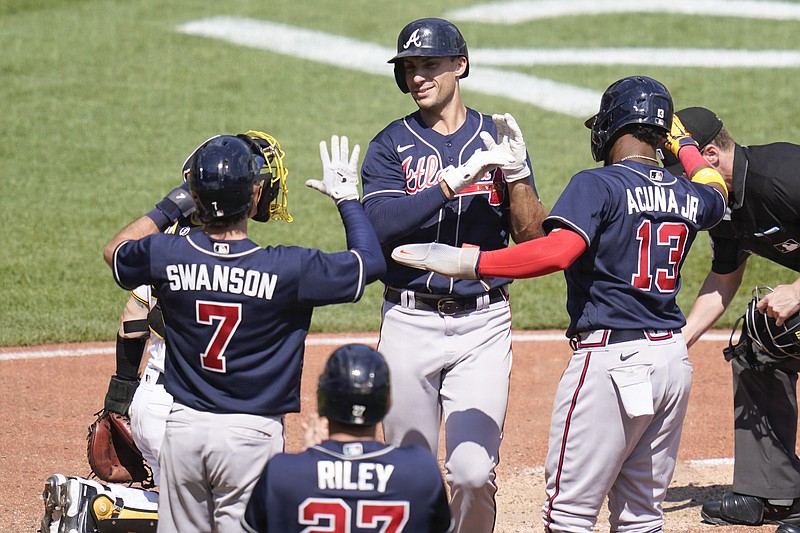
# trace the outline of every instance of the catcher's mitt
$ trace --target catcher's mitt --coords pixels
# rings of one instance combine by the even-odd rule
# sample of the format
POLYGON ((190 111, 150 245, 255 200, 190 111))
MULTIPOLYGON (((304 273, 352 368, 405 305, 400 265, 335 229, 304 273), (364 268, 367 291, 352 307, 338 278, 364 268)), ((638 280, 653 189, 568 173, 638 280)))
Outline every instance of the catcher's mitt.
POLYGON ((148 482, 152 477, 141 453, 135 445, 131 432, 130 420, 125 416, 106 410, 96 413, 97 419, 89 426, 87 440, 87 455, 89 464, 94 474, 103 481, 116 483, 137 482, 148 482))

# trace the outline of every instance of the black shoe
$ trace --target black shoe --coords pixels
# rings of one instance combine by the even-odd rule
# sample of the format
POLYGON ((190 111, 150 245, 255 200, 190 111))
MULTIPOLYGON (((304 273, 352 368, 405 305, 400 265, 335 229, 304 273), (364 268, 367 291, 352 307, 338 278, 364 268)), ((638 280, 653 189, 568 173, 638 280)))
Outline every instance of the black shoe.
POLYGON ((800 526, 789 524, 782 524, 777 528, 776 533, 800 533, 800 526))
MULTIPOLYGON (((732 524, 758 526, 767 523, 774 523, 794 525, 800 525, 800 499, 794 500, 792 506, 782 506, 774 505, 764 498, 734 493, 726 493, 720 501, 706 502, 701 509, 701 516, 704 521, 718 525, 727 525, 732 524)), ((796 532, 800 533, 800 529, 796 532)))

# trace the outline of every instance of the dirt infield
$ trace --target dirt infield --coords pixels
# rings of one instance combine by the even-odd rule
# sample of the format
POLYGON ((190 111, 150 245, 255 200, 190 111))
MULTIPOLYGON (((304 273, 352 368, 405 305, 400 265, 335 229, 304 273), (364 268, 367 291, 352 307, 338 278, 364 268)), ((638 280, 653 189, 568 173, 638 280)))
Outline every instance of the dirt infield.
MULTIPOLYGON (((86 476, 90 473, 85 454, 87 428, 100 408, 114 364, 112 343, 46 346, 24 349, 0 348, 0 512, 0 532, 35 532, 43 509, 40 496, 44 480, 54 472, 86 476), (51 352, 48 357, 36 357, 44 352, 51 352)), ((498 471, 498 533, 541 531, 540 510, 544 498, 543 467, 551 405, 557 382, 571 352, 565 340, 533 340, 531 335, 520 335, 522 340, 515 340, 511 398, 498 471)), ((775 525, 757 528, 709 526, 698 521, 701 502, 719 497, 729 487, 733 468, 727 459, 733 455, 730 371, 720 352, 726 341, 701 341, 689 352, 694 369, 694 383, 676 473, 665 503, 666 531, 773 532, 775 525)), ((302 390, 303 413, 287 417, 288 451, 296 451, 302 442, 301 418, 315 408, 315 384, 325 359, 337 343, 354 341, 353 336, 338 337, 311 335, 308 343, 302 390)), ((597 530, 607 530, 607 523, 602 516, 597 530)), ((375 335, 365 334, 355 337, 368 342, 375 335)))

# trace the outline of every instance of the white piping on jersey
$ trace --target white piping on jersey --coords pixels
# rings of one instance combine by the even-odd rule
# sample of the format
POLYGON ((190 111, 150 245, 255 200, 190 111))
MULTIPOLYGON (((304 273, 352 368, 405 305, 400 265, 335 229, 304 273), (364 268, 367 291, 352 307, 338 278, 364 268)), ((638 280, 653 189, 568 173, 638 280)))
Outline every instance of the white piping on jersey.
POLYGON ((591 244, 588 234, 583 231, 583 230, 567 219, 560 216, 548 216, 547 219, 556 220, 561 222, 572 230, 581 235, 585 242, 586 242, 587 246, 591 244))
POLYGON ((404 195, 405 191, 400 191, 396 189, 384 189, 386 190, 375 191, 366 195, 362 197, 362 203, 367 199, 373 196, 390 193, 395 196, 400 197, 404 195))
POLYGON ((356 302, 362 297, 365 286, 364 281, 364 269, 363 260, 361 256, 357 251, 353 250, 348 250, 356 256, 359 266, 359 271, 358 284, 356 290, 355 299, 354 297, 353 302, 356 302))
POLYGON ((235 254, 220 254, 206 250, 197 244, 193 242, 191 236, 185 237, 192 247, 204 254, 214 257, 221 258, 236 258, 246 256, 258 251, 262 249, 262 248, 256 245, 252 249, 242 252, 235 254))
POLYGON ((319 445, 316 445, 312 447, 316 450, 333 457, 344 460, 357 460, 366 459, 383 456, 396 449, 396 446, 390 445, 383 449, 356 456, 351 456, 332 451, 319 445))
POLYGON ((131 241, 127 240, 122 242, 118 245, 114 251, 112 264, 113 266, 113 273, 115 280, 120 287, 131 289, 121 283, 121 281, 119 277, 119 273, 117 267, 117 259, 119 250, 125 245, 131 241))

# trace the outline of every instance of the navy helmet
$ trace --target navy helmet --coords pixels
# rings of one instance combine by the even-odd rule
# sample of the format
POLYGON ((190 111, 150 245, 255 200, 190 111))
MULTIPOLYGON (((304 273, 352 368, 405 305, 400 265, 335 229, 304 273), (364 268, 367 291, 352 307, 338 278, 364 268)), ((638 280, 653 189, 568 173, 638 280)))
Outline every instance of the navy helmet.
POLYGON ((195 195, 200 219, 203 223, 235 221, 246 217, 252 207, 253 197, 253 186, 259 173, 259 167, 251 144, 239 137, 224 135, 211 138, 198 148, 188 160, 185 175, 191 190, 195 195))
POLYGON ((643 76, 633 76, 619 80, 608 87, 602 97, 599 112, 585 122, 586 127, 591 129, 591 150, 595 161, 604 161, 607 155, 607 150, 617 132, 625 126, 632 124, 649 124, 662 129, 668 133, 672 125, 673 103, 671 95, 663 84, 651 78, 643 76))
POLYGON ((464 56, 467 60, 467 66, 461 78, 467 77, 469 72, 469 61, 467 45, 462 35, 456 26, 447 20, 436 18, 423 18, 410 23, 403 28, 398 37, 396 55, 387 62, 394 63, 394 73, 396 82, 402 93, 408 93, 409 89, 406 83, 402 58, 409 57, 449 57, 464 56))
POLYGON ((374 425, 381 421, 389 409, 390 380, 389 369, 382 355, 370 347, 359 344, 349 344, 336 349, 328 360, 319 380, 318 391, 318 408, 319 414, 337 422, 353 425, 374 425))

